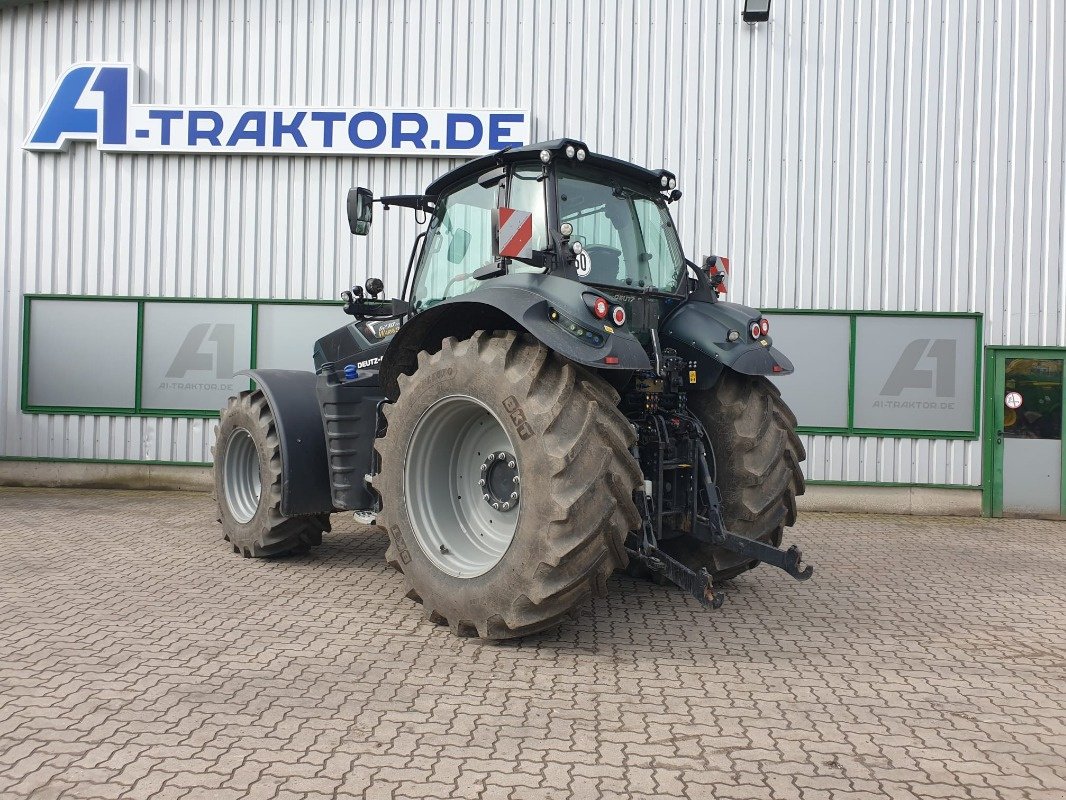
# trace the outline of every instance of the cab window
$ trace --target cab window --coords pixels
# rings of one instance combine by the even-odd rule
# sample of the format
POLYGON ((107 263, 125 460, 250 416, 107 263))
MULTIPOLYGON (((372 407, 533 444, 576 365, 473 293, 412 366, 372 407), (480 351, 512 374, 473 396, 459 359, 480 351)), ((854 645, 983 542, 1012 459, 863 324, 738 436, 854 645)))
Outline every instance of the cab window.
MULTIPOLYGON (((547 215, 545 195, 545 186, 547 182, 543 179, 541 168, 515 168, 511 178, 507 207, 532 214, 533 230, 531 245, 534 251, 543 250, 549 246, 547 231, 547 215)), ((511 264, 511 270, 515 272, 542 272, 543 269, 522 262, 516 261, 511 264)))
POLYGON ((428 232, 413 287, 411 301, 417 309, 425 308, 441 301, 474 290, 479 282, 471 277, 477 269, 492 261, 492 211, 496 205, 496 187, 486 188, 474 182, 443 197, 438 201, 428 232))
POLYGON ((573 237, 583 245, 590 259, 590 273, 582 279, 589 283, 654 289, 666 292, 676 291, 684 270, 684 260, 679 241, 663 199, 645 188, 618 183, 610 177, 590 170, 581 173, 560 167, 558 174, 559 210, 560 221, 571 223, 574 229, 573 237))

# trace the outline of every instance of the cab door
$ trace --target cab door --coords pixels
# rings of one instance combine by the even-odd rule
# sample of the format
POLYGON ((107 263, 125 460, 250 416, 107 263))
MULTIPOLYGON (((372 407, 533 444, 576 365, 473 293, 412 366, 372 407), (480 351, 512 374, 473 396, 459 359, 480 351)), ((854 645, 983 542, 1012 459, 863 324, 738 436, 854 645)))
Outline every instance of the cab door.
POLYGON ((991 516, 1066 518, 1066 451, 1063 447, 1064 410, 1066 406, 1064 388, 1064 369, 1066 350, 1055 348, 990 348, 988 363, 987 422, 985 445, 991 458, 985 461, 990 473, 986 473, 986 481, 990 481, 991 516))

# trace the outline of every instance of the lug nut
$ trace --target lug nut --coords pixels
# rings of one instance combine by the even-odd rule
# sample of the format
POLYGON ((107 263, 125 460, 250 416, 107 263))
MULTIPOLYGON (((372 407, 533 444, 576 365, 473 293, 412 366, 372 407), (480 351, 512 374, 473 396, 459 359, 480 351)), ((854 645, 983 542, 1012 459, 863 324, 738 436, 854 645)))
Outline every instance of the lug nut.
POLYGON ((512 492, 511 495, 511 499, 513 500, 517 500, 519 496, 518 492, 512 492))
POLYGON ((498 502, 494 502, 493 501, 492 506, 495 510, 499 510, 500 509, 500 505, 498 502))
POLYGON ((490 463, 494 461, 496 457, 495 453, 490 453, 488 457, 487 458, 487 462, 489 462, 490 463))
POLYGON ((516 463, 514 460, 510 460, 507 465, 508 467, 512 469, 516 467, 516 463))
POLYGON ((502 506, 502 510, 507 512, 510 508, 510 504, 506 502, 504 502, 502 506))
POLYGON ((487 464, 483 463, 480 468, 481 471, 483 472, 487 471, 487 464))
POLYGON ((513 483, 517 485, 518 483, 519 485, 520 480, 518 475, 513 476, 513 483))
POLYGON ((484 494, 483 495, 483 500, 487 502, 490 500, 490 495, 486 493, 484 494))
POLYGON ((486 481, 484 478, 480 478, 478 482, 479 486, 485 487, 484 486, 486 485, 486 481))

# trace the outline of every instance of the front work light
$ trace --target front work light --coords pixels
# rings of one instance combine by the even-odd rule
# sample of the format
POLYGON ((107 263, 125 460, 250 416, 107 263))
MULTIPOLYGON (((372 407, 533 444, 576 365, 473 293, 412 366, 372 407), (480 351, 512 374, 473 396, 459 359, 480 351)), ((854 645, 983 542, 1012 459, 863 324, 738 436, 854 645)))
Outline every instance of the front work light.
POLYGON ((584 161, 586 157, 587 153, 584 149, 578 149, 576 155, 577 161, 584 161))
POLYGON ((551 153, 546 148, 540 151, 539 157, 543 164, 547 164, 551 161, 551 153))
POLYGON ((567 145, 565 149, 565 153, 567 157, 571 159, 575 157, 576 153, 575 147, 572 145, 567 145))

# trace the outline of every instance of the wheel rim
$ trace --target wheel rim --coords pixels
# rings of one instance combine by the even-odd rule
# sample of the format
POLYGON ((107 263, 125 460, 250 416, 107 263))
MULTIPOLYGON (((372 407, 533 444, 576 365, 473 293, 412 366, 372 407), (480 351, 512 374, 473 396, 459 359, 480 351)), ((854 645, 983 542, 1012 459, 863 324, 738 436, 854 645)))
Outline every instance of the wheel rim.
POLYGON ((425 411, 415 426, 406 456, 404 486, 407 507, 418 545, 439 570, 455 577, 470 578, 485 574, 499 563, 514 538, 521 508, 521 466, 510 438, 495 414, 481 402, 468 396, 453 396, 437 401, 425 411))
POLYGON ((261 482, 258 450, 250 433, 246 429, 238 428, 233 432, 227 443, 223 467, 223 484, 227 505, 232 516, 238 523, 248 523, 257 512, 261 493, 261 482))

